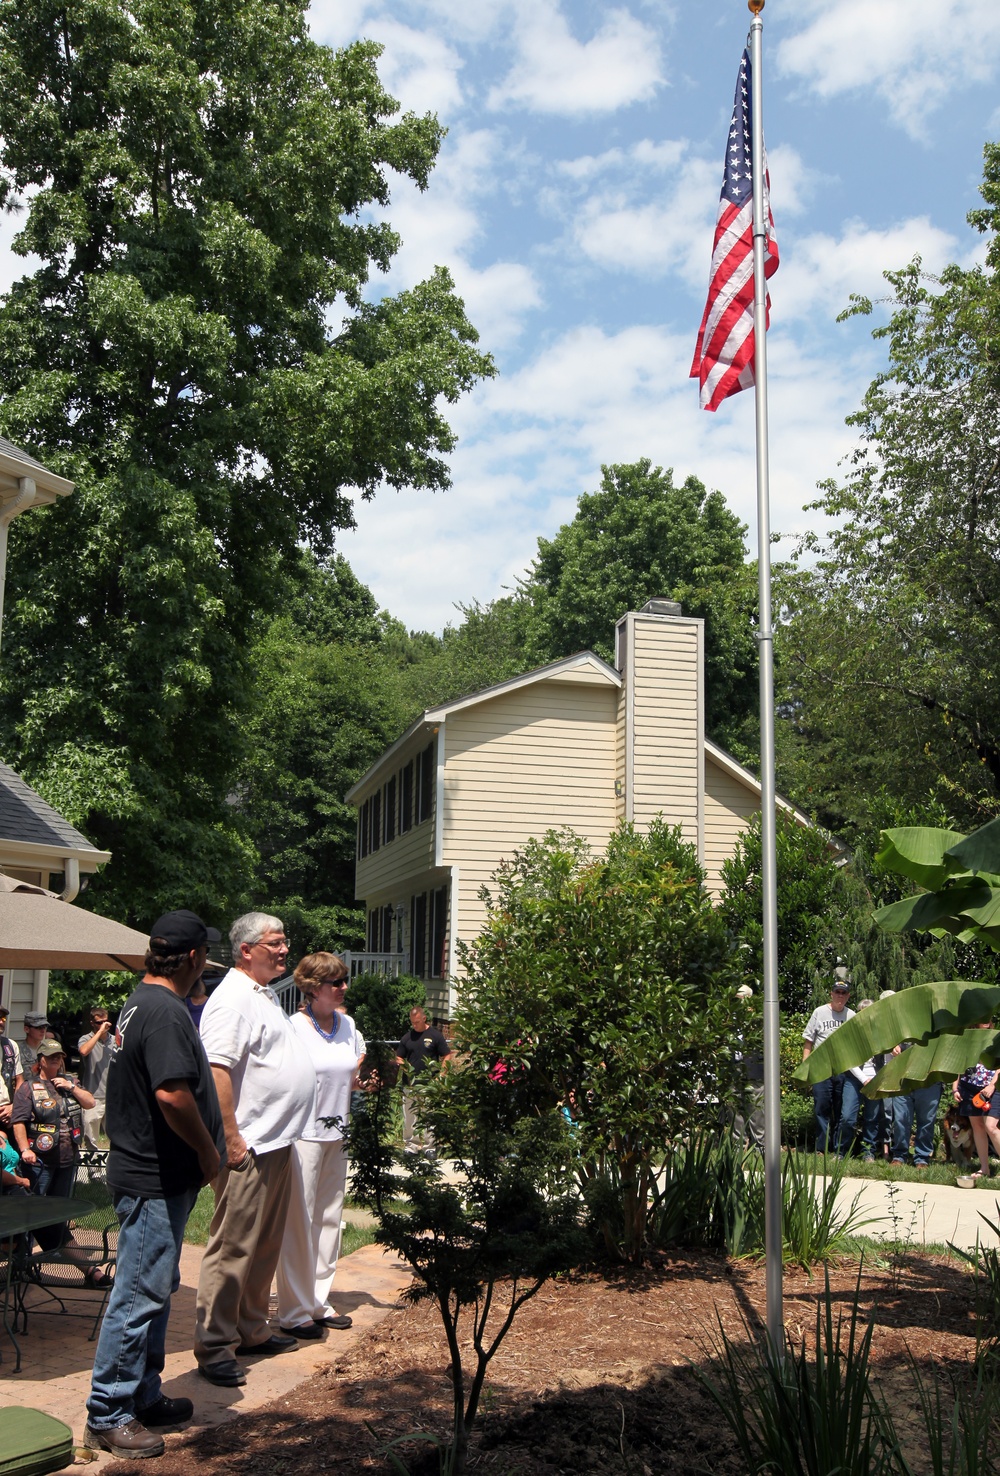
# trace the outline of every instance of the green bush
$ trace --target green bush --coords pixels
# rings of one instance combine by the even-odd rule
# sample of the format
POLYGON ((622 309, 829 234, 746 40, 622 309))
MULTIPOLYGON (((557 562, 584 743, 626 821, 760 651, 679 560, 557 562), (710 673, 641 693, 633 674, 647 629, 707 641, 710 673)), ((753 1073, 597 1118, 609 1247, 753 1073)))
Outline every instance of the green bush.
POLYGON ((811 1147, 815 1138, 815 1119, 811 1093, 803 1091, 792 1082, 792 1074, 802 1061, 802 1032, 809 1017, 807 1013, 797 1014, 783 1014, 780 1031, 780 1102, 782 1143, 792 1147, 811 1147))
POLYGON ((359 974, 351 980, 346 1001, 348 1010, 367 1043, 382 1040, 398 1041, 409 1027, 409 1012, 416 1006, 426 1007, 426 991, 422 982, 412 975, 402 974, 395 976, 373 972, 359 974))

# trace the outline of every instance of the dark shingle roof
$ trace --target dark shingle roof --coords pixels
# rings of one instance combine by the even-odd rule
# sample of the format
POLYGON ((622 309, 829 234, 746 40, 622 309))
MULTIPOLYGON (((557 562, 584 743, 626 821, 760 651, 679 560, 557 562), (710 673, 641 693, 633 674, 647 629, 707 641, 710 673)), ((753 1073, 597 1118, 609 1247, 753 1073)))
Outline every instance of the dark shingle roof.
POLYGON ((5 764, 0 763, 0 839, 43 845, 57 849, 68 848, 73 851, 88 850, 93 851, 97 848, 41 798, 24 780, 5 764))
POLYGON ((0 436, 0 453, 21 461, 38 470, 45 471, 49 470, 42 463, 14 444, 0 436))

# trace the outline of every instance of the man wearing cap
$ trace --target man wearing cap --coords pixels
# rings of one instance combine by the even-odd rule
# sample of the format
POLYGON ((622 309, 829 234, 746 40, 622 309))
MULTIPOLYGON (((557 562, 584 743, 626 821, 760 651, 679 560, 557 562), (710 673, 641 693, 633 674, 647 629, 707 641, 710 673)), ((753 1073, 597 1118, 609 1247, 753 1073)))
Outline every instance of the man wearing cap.
POLYGON ((94 1096, 95 1106, 84 1112, 84 1144, 90 1150, 100 1150, 100 1135, 105 1122, 106 1082, 111 1060, 111 1041, 112 1027, 107 1010, 102 1007, 93 1007, 89 1014, 90 1031, 78 1040, 82 1084, 94 1096))
POLYGON ((246 1374, 234 1355, 272 1355, 297 1347, 296 1338, 270 1329, 269 1293, 280 1253, 291 1181, 291 1148, 312 1126, 315 1113, 316 1072, 310 1057, 268 985, 284 974, 289 949, 280 918, 253 912, 235 920, 230 931, 234 965, 208 999, 200 1023, 201 1038, 215 1077, 225 1129, 228 1162, 214 1184, 216 1205, 199 1279, 194 1350, 200 1375, 213 1384, 231 1388, 246 1382, 246 1374))
POLYGON ((9 1132, 11 1124, 11 1105, 15 1091, 23 1082, 23 1068, 17 1043, 11 1040, 7 1034, 9 1011, 6 1006, 0 1006, 0 1128, 9 1132))
POLYGON ((29 1011, 24 1016, 25 1041, 19 1047, 23 1073, 27 1076, 36 1062, 39 1046, 44 1038, 49 1023, 44 1012, 29 1011))
MULTIPOLYGON (((837 967, 830 991, 830 1002, 814 1010, 803 1032, 803 1060, 836 1029, 854 1016, 854 1011, 847 1007, 850 985, 845 969, 837 967)), ((824 1153, 834 1144, 830 1141, 832 1133, 835 1142, 839 1126, 844 1077, 842 1072, 812 1086, 812 1090, 817 1127, 816 1153, 824 1153)))
POLYGON ((120 1012, 107 1080, 106 1112, 111 1146, 107 1175, 120 1225, 115 1279, 97 1346, 84 1442, 126 1458, 155 1457, 165 1449, 156 1428, 188 1421, 194 1413, 190 1399, 165 1397, 160 1388, 171 1296, 179 1284, 179 1262, 185 1226, 201 1186, 217 1177, 225 1147, 221 1116, 213 1076, 184 999, 205 966, 208 943, 221 937, 185 908, 162 916, 152 928, 143 979, 120 1012))

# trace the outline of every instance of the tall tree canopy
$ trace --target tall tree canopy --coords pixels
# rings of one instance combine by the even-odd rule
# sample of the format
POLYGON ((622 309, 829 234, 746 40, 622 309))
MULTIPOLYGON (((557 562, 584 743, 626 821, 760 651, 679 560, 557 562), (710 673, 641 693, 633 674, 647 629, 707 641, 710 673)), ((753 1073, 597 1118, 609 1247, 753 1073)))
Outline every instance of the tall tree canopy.
POLYGON ((377 79, 377 46, 361 42, 337 54, 311 41, 298 0, 0 0, 0 205, 25 211, 16 249, 42 259, 0 302, 0 430, 78 483, 72 499, 17 521, 11 543, 0 724, 4 752, 115 856, 101 900, 136 921, 179 901, 213 912, 246 887, 251 859, 225 802, 246 736, 243 715, 257 705, 259 676, 248 658, 259 613, 275 603, 302 539, 326 551, 335 530, 352 524, 350 489, 447 485, 452 433, 440 410, 492 368, 444 270, 408 292, 371 302, 364 295, 371 271, 388 268, 399 239, 370 209, 388 204, 390 169, 425 186, 442 134, 434 117, 402 116, 377 79))
MULTIPOLYGON (((990 236, 986 265, 967 270, 952 265, 936 280, 925 277, 919 261, 886 275, 895 297, 890 321, 874 333, 888 344, 889 365, 874 381, 853 421, 861 435, 845 482, 825 486, 819 506, 835 520, 829 537, 810 546, 821 553, 817 567, 798 587, 783 641, 789 715, 801 744, 789 751, 789 783, 805 800, 804 783, 824 791, 826 815, 833 826, 864 824, 881 788, 915 803, 933 789, 956 816, 974 822, 1000 809, 1000 684, 995 659, 1000 629, 1000 145, 986 149, 984 208, 971 214, 971 223, 990 236)), ((871 302, 857 299, 853 311, 870 313, 871 302)))

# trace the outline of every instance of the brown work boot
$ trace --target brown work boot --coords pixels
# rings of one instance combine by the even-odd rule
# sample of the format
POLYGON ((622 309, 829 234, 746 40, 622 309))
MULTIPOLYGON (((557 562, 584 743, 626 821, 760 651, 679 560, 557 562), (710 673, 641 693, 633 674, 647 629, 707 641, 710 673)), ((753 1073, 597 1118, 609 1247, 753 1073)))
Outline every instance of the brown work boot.
POLYGON ((94 1430, 88 1422, 84 1431, 84 1444, 91 1449, 104 1449, 121 1458, 141 1459, 161 1456, 166 1448, 162 1437, 149 1430, 136 1418, 123 1425, 107 1429, 94 1430))

